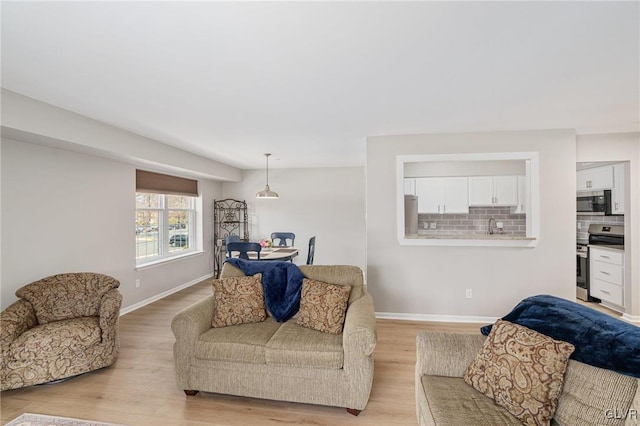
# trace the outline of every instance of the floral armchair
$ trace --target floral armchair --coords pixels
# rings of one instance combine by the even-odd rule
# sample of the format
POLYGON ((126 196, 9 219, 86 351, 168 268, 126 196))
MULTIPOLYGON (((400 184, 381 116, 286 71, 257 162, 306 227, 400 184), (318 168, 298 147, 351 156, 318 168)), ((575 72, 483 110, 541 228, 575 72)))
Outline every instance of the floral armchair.
POLYGON ((63 379, 112 365, 119 352, 118 325, 122 294, 117 290, 120 282, 110 276, 94 273, 69 273, 54 275, 29 284, 17 290, 16 294, 20 299, 0 313, 0 370, 1 390, 13 389, 63 379))

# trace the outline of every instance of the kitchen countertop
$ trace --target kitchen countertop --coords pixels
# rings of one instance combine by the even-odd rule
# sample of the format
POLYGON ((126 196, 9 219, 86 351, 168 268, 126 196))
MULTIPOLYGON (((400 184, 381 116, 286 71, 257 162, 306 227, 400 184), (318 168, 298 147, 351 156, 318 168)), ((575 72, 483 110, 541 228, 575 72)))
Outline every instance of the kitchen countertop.
POLYGON ((624 251, 624 246, 618 245, 609 245, 593 244, 589 244, 588 247, 592 247, 605 249, 621 251, 624 251))
POLYGON ((511 234, 494 234, 478 233, 476 234, 467 234, 459 235, 461 234, 443 235, 435 235, 417 234, 405 235, 405 239, 444 239, 467 240, 535 240, 536 238, 532 237, 509 235, 511 234))

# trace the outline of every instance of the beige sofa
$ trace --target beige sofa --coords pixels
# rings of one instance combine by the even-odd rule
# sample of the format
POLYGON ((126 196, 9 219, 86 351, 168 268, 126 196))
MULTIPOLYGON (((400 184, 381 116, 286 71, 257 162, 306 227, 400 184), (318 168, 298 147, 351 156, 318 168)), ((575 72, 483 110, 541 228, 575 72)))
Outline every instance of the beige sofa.
POLYGON ((118 289, 119 281, 107 275, 92 273, 69 273, 55 275, 36 281, 17 290, 16 294, 20 299, 2 311, 0 318, 0 354, 1 390, 13 389, 63 379, 112 365, 118 356, 119 344, 118 336, 119 316, 122 296, 118 289))
MULTIPOLYGON (((304 265, 299 267, 305 277, 334 284, 351 286, 343 333, 335 335, 324 333, 297 325, 295 317, 284 323, 278 323, 270 316, 263 322, 212 328, 213 296, 209 296, 177 314, 172 321, 172 329, 176 339, 174 346, 175 373, 178 386, 189 396, 202 391, 278 400, 344 407, 355 416, 367 405, 372 385, 374 368, 373 355, 377 337, 372 297, 364 290, 362 270, 353 266, 304 265)), ((240 270, 227 263, 222 269, 221 278, 244 275, 240 270)))
MULTIPOLYGON (((475 425, 492 426, 522 425, 517 419, 491 399, 466 384, 462 378, 466 369, 480 350, 486 337, 482 335, 422 332, 417 335, 417 359, 415 373, 416 404, 418 423, 422 425, 475 425)), ((635 378, 570 360, 565 375, 564 385, 552 423, 556 425, 640 425, 640 380, 635 378)))

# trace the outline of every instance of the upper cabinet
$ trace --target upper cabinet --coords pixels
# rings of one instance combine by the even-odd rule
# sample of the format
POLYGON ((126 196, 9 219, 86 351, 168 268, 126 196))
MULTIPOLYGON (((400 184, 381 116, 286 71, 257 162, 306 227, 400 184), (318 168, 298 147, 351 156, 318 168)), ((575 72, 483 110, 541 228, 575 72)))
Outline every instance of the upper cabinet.
POLYGON ((469 206, 518 206, 518 176, 484 176, 480 177, 469 177, 469 206))
POLYGON ((415 188, 415 183, 416 179, 414 178, 405 178, 404 181, 404 194, 407 195, 416 195, 415 188))
POLYGON ((613 166, 603 166, 589 169, 585 169, 577 171, 577 191, 588 191, 610 189, 614 187, 614 177, 613 175, 614 171, 613 166))
POLYGON ((511 208, 511 213, 527 213, 527 204, 528 206, 526 187, 527 189, 526 180, 526 176, 517 176, 518 188, 518 198, 517 205, 511 208))
POLYGON ((468 213, 468 181, 466 177, 450 177, 446 178, 415 178, 415 194, 418 198, 418 213, 468 213))
POLYGON ((614 183, 611 193, 612 214, 616 214, 620 215, 625 214, 625 204, 624 200, 625 186, 625 165, 626 164, 622 163, 612 165, 613 169, 614 183))

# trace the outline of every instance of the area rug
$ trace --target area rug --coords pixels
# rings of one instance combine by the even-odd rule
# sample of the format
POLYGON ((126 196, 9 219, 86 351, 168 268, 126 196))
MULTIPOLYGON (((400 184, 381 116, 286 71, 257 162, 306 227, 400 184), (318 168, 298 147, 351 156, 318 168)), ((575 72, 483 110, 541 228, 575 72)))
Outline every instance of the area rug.
POLYGON ((97 421, 77 419, 73 418, 61 417, 29 413, 25 413, 5 425, 8 426, 125 426, 112 423, 106 423, 97 421))

